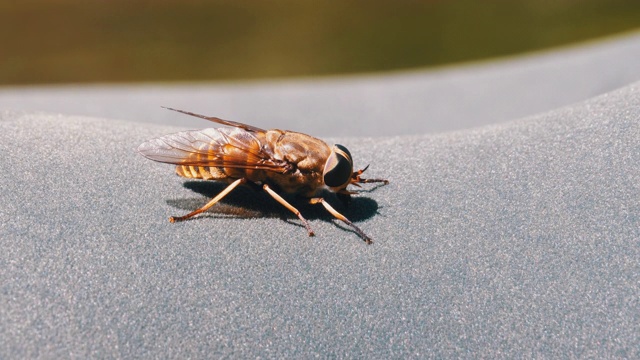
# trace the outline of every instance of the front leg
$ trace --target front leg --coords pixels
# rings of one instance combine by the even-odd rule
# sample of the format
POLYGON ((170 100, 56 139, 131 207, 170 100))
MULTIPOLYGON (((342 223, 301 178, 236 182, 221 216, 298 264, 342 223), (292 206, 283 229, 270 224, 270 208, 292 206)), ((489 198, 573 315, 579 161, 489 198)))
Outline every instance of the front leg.
POLYGON ((372 239, 368 236, 359 228, 355 225, 343 215, 338 212, 322 198, 318 197, 309 199, 309 204, 314 204, 321 203, 326 209, 329 212, 336 218, 342 221, 354 229, 363 239, 368 245, 373 243, 372 239))

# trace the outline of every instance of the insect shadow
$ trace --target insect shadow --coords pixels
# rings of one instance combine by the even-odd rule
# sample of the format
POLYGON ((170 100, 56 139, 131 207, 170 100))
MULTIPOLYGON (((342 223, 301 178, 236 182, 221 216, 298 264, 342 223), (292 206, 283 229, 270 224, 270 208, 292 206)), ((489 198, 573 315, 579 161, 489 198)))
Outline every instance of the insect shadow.
MULTIPOLYGON (((268 217, 280 218, 288 222, 297 220, 295 215, 272 198, 260 188, 245 185, 239 186, 212 207, 198 217, 232 217, 245 218, 268 217)), ((166 199, 167 204, 188 213, 201 207, 227 187, 226 183, 210 181, 187 181, 182 185, 186 188, 204 196, 204 197, 180 199, 166 199)), ((378 206, 377 202, 372 199, 356 195, 348 206, 343 205, 334 194, 328 191, 324 191, 318 194, 353 222, 359 222, 370 218, 377 214, 378 206)), ((306 198, 284 194, 281 194, 288 202, 299 210, 307 220, 318 219, 332 222, 335 218, 320 204, 309 204, 306 198)))

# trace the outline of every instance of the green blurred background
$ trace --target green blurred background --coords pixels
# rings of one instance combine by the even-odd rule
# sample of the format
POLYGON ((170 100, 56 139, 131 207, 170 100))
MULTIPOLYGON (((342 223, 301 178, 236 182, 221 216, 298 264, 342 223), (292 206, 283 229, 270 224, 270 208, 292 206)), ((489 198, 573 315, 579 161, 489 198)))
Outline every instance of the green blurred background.
POLYGON ((198 81, 323 75, 381 71, 430 66, 495 57, 552 47, 640 28, 640 0, 429 0, 425 1, 345 0, 312 1, 308 0, 218 0, 212 1, 182 0, 5 0, 0 2, 0 85, 58 83, 164 81, 198 81))

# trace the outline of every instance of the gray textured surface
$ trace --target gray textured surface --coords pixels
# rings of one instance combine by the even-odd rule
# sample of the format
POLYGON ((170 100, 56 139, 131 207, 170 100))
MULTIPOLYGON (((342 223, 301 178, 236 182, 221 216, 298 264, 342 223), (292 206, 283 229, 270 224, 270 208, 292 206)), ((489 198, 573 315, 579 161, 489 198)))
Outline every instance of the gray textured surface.
POLYGON ((374 136, 411 135, 456 130, 502 122, 550 110, 604 93, 640 80, 640 33, 635 33, 563 49, 495 61, 441 69, 392 73, 384 76, 377 75, 269 82, 199 84, 116 85, 9 88, 0 89, 0 109, 33 110, 194 127, 202 126, 200 121, 186 118, 178 120, 160 106, 168 106, 250 123, 262 127, 287 128, 323 136, 374 136))
POLYGON ((591 100, 534 117, 483 128, 445 134, 380 138, 342 138, 360 165, 371 162, 371 175, 389 177, 392 183, 361 195, 346 213, 377 241, 370 247, 317 207, 300 206, 318 235, 309 239, 300 224, 266 197, 242 189, 201 219, 171 225, 166 218, 202 204, 222 187, 184 181, 173 174, 172 167, 147 161, 133 151, 140 142, 178 129, 163 126, 39 113, 0 112, 0 216, 0 285, 0 358, 51 357, 251 357, 299 357, 324 356, 380 358, 397 357, 640 357, 640 83, 591 100))

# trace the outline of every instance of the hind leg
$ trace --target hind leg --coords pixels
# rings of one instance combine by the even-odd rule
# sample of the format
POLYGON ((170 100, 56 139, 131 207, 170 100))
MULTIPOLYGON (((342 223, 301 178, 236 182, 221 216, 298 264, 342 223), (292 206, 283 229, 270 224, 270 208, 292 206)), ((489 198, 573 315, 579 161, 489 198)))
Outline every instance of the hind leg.
POLYGON ((186 220, 209 209, 210 207, 214 205, 223 198, 227 195, 236 187, 242 183, 248 181, 244 178, 236 180, 233 182, 221 192, 210 201, 206 204, 200 208, 186 215, 177 217, 172 216, 168 219, 172 223, 186 220))

